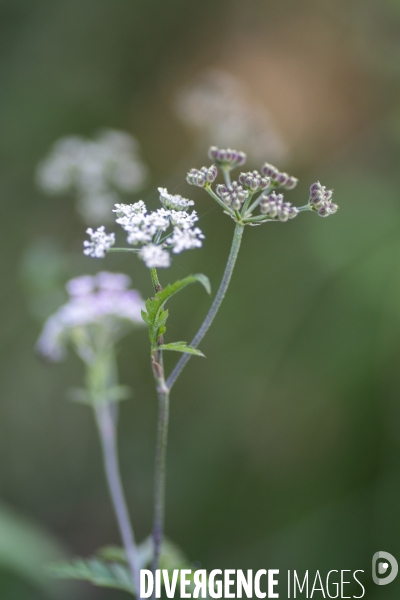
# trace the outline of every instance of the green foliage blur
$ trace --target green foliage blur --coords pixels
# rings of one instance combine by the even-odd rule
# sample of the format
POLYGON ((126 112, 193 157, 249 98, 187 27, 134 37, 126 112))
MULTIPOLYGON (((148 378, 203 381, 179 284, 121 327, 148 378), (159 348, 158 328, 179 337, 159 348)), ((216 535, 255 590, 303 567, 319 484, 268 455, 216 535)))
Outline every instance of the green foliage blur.
MULTIPOLYGON (((156 205, 158 185, 194 199, 206 239, 202 250, 177 255, 170 270, 160 273, 163 285, 192 273, 205 272, 215 294, 227 257, 234 225, 203 191, 186 186, 186 170, 207 164, 207 144, 219 142, 184 124, 173 105, 177 94, 209 68, 235 77, 248 90, 249 98, 266 111, 288 149, 276 165, 301 179, 289 199, 299 206, 307 201, 309 185, 318 179, 334 192, 340 211, 328 220, 307 213, 288 223, 246 229, 238 265, 222 309, 200 348, 208 359, 193 358, 173 391, 168 458, 166 535, 204 568, 340 569, 363 569, 368 600, 399 598, 400 580, 377 589, 371 578, 371 555, 382 549, 400 558, 400 4, 399 0, 219 0, 164 0, 0 0, 0 99, 1 298, 0 501, 42 527, 72 555, 89 556, 97 547, 120 543, 103 475, 100 451, 91 411, 68 400, 68 388, 81 386, 82 367, 72 354, 62 365, 45 365, 34 355, 34 345, 45 318, 65 300, 63 285, 72 276, 104 270, 127 272, 144 297, 151 296, 151 281, 143 264, 131 256, 111 255, 101 262, 82 256, 85 225, 77 215, 72 198, 49 198, 35 187, 35 168, 57 138, 73 134, 88 136, 103 126, 127 131, 137 138, 151 174, 141 198, 156 205)), ((147 333, 144 327, 124 340, 119 355, 121 384, 133 387, 134 397, 121 405, 120 448, 123 475, 137 537, 144 540, 151 530, 153 471, 157 403, 150 365, 147 333)), ((199 286, 191 286, 170 302, 169 340, 191 340, 211 301, 199 286)), ((4 560, 0 551, 0 597, 4 600, 63 598, 65 587, 45 588, 17 563, 4 560)), ((73 588, 73 599, 117 600, 125 594, 81 585, 73 588)), ((173 351, 165 357, 168 372, 178 357, 173 351)), ((251 135, 238 150, 251 153, 251 135)), ((20 557, 29 542, 22 539, 20 557)), ((268 153, 262 161, 277 162, 268 153)))

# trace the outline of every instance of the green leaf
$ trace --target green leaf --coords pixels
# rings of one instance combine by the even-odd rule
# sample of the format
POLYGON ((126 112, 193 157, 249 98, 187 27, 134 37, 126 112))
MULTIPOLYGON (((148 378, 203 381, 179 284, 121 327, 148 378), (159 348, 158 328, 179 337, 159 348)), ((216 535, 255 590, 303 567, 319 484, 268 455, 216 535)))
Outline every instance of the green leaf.
MULTIPOLYGON (((192 575, 187 579, 191 580, 190 590, 194 590, 194 567, 182 550, 175 544, 169 540, 164 538, 162 545, 159 568, 168 570, 170 577, 175 569, 192 569, 192 575)), ((104 560, 123 565, 127 568, 126 554, 124 549, 116 546, 108 546, 97 551, 97 556, 104 560)), ((142 569, 151 567, 153 555, 153 541, 151 536, 143 541, 137 548, 140 568, 142 569)), ((178 591, 180 578, 178 578, 178 591)))
POLYGON ((163 303, 173 295, 188 285, 197 282, 201 283, 206 290, 208 294, 211 294, 211 286, 208 278, 203 274, 194 274, 196 275, 191 275, 182 280, 179 280, 174 283, 167 286, 161 291, 156 294, 155 298, 162 303, 163 303))
POLYGON ((179 352, 184 353, 205 357, 205 355, 199 350, 187 345, 186 342, 172 342, 174 343, 163 344, 157 347, 159 351, 160 350, 170 350, 179 352))
MULTIPOLYGON (((104 399, 108 402, 119 402, 130 398, 132 394, 131 390, 128 386, 115 386, 109 387, 106 391, 104 399)), ((81 388, 70 388, 67 393, 69 399, 75 402, 87 405, 92 406, 95 400, 93 398, 85 389, 81 388)))
POLYGON ((156 293, 154 297, 146 301, 146 312, 142 310, 142 317, 149 328, 149 334, 151 345, 154 350, 158 339, 166 330, 165 324, 168 317, 168 311, 163 308, 166 301, 171 297, 189 285, 196 282, 200 283, 210 295, 211 291, 210 282, 206 276, 202 274, 189 275, 184 280, 179 280, 174 283, 167 286, 161 291, 156 293))
POLYGON ((76 558, 69 561, 61 561, 52 564, 47 567, 47 571, 52 577, 64 579, 72 579, 86 581, 100 587, 104 587, 122 590, 135 595, 134 588, 130 572, 127 566, 119 561, 117 562, 108 562, 99 558, 96 557, 88 559, 76 558))
POLYGON ((59 589, 55 587, 55 583, 48 579, 43 572, 43 565, 51 560, 60 559, 64 556, 64 551, 53 537, 46 531, 18 513, 4 505, 0 503, 0 567, 13 571, 43 590, 43 595, 47 594, 59 597, 59 589))

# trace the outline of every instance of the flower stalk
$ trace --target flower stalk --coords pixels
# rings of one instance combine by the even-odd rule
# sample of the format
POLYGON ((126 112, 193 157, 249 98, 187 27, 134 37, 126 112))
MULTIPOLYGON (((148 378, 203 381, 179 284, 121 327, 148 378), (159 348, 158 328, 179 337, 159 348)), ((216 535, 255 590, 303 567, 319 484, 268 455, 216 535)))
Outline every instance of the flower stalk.
POLYGON ((140 565, 138 553, 125 497, 122 484, 119 465, 117 449, 116 428, 116 419, 113 417, 110 403, 106 402, 95 407, 95 412, 102 449, 106 478, 119 530, 125 551, 127 561, 132 578, 133 584, 139 599, 140 581, 140 565))
MULTIPOLYGON (((221 305, 227 291, 236 263, 242 240, 244 229, 243 224, 237 223, 235 229, 230 252, 223 276, 217 293, 211 307, 198 331, 191 342, 192 347, 197 348, 201 342, 211 325, 221 305)), ((191 354, 183 354, 167 380, 167 388, 171 390, 190 358, 191 354)))

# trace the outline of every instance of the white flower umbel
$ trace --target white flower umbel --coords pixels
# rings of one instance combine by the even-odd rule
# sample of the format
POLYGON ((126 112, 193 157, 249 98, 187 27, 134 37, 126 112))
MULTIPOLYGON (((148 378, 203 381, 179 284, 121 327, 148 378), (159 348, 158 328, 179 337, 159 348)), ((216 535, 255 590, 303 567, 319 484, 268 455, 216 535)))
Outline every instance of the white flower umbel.
POLYGON ((169 253, 160 246, 153 244, 148 244, 142 248, 140 252, 140 256, 148 268, 166 268, 170 266, 170 257, 169 253))
POLYGON ((167 243, 173 247, 173 253, 179 253, 185 250, 201 247, 204 236, 199 228, 189 229, 181 229, 178 227, 174 227, 173 235, 167 239, 167 243))
MULTIPOLYGON (((121 203, 115 204, 113 211, 116 215, 116 223, 120 225, 127 234, 127 243, 135 247, 134 249, 122 248, 115 248, 114 251, 126 251, 137 252, 148 268, 165 268, 170 266, 170 255, 167 249, 172 249, 173 253, 178 253, 184 250, 201 247, 204 236, 199 228, 194 228, 194 224, 199 220, 195 210, 190 213, 183 209, 195 203, 178 195, 169 194, 165 188, 159 188, 161 202, 164 206, 149 213, 143 200, 130 205, 121 203)), ((105 233, 103 226, 96 231, 88 230, 92 241, 85 241, 85 254, 90 256, 103 258, 116 239, 105 233)))
POLYGON ((192 211, 190 214, 185 211, 176 211, 172 210, 170 215, 171 225, 184 229, 188 229, 192 227, 198 221, 198 217, 196 211, 192 211))
POLYGON ((90 241, 86 240, 83 242, 84 248, 84 254, 96 258, 103 258, 108 250, 114 245, 115 241, 115 234, 113 233, 107 234, 105 231, 105 227, 101 226, 95 232, 91 227, 86 230, 90 237, 90 241))
POLYGON ((186 209, 190 206, 194 205, 194 201, 186 199, 179 195, 173 195, 169 193, 166 188, 159 187, 158 190, 160 194, 160 201, 166 209, 172 209, 178 211, 186 209))
POLYGON ((141 311, 145 305, 138 291, 129 288, 130 280, 126 275, 106 272, 101 272, 96 276, 83 276, 70 280, 66 286, 69 296, 68 302, 59 308, 46 322, 37 344, 37 349, 40 354, 51 361, 58 361, 65 357, 67 344, 72 343, 79 354, 85 361, 90 361, 93 354, 105 347, 110 347, 123 335, 128 332, 131 325, 142 325, 141 311))
POLYGON ((36 177, 38 185, 49 195, 74 194, 78 200, 78 209, 86 222, 102 223, 110 219, 110 208, 119 200, 119 194, 130 194, 135 193, 142 188, 147 175, 147 169, 139 157, 139 145, 133 137, 123 132, 107 129, 97 133, 93 140, 87 139, 77 136, 71 136, 63 138, 56 143, 47 157, 38 166, 36 177))

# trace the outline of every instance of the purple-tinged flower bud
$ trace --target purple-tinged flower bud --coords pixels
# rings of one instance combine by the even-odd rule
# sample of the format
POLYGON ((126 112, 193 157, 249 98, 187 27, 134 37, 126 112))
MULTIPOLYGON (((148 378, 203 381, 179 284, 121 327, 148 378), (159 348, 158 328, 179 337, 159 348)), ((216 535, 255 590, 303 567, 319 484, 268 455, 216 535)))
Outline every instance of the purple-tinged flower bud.
POLYGON ((289 177, 288 173, 283 172, 279 172, 279 173, 276 180, 281 186, 285 186, 289 179, 289 177))
POLYGON ((240 185, 235 181, 229 186, 222 184, 217 185, 216 190, 217 194, 225 204, 235 210, 239 210, 244 201, 248 196, 248 191, 246 190, 240 185))
POLYGON ((287 202, 284 202, 284 198, 283 194, 278 194, 274 191, 269 194, 263 196, 260 203, 260 210, 261 214, 269 215, 273 219, 277 218, 281 221, 284 222, 297 216, 299 212, 297 208, 293 207, 291 203, 287 202))
POLYGON ((213 183, 216 178, 218 174, 218 170, 216 166, 217 165, 212 164, 207 170, 206 178, 209 183, 213 183))
POLYGON ((220 149, 214 145, 209 148, 208 154, 209 158, 213 160, 224 168, 230 170, 243 165, 246 161, 247 155, 243 152, 234 150, 229 148, 227 149, 220 149))
POLYGON ((316 191, 321 191, 322 187, 319 181, 314 183, 310 186, 310 194, 311 194, 316 191))
POLYGON ((269 163, 265 163, 262 167, 261 170, 263 174, 264 175, 271 178, 274 181, 276 181, 278 176, 279 176, 279 170, 275 167, 269 163))
POLYGON ((247 188, 253 192, 264 190, 269 186, 270 182, 270 177, 262 177, 256 170, 252 172, 241 173, 239 177, 239 181, 243 186, 247 188))
POLYGON ((187 182, 192 185, 195 185, 199 187, 204 187, 207 182, 212 183, 217 176, 218 172, 216 165, 212 165, 212 166, 208 168, 206 167, 202 167, 201 170, 193 169, 187 174, 187 182))
POLYGON ((330 211, 327 205, 322 205, 318 210, 318 215, 322 217, 327 217, 331 215, 330 211))
POLYGON ((309 202, 310 208, 317 211, 319 216, 324 217, 329 216, 333 214, 338 211, 339 206, 331 202, 333 194, 333 190, 327 190, 326 187, 321 185, 320 182, 316 182, 311 185, 310 190, 310 197, 309 202))
POLYGON ((324 217, 326 217, 336 213, 339 207, 336 204, 329 202, 319 208, 317 212, 318 212, 319 216, 324 217))
POLYGON ((297 186, 298 180, 298 179, 290 175, 287 181, 284 185, 283 187, 287 190, 289 190, 293 189, 297 186))

